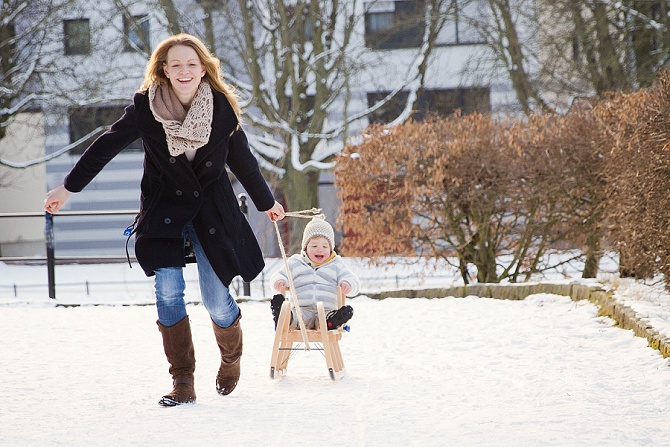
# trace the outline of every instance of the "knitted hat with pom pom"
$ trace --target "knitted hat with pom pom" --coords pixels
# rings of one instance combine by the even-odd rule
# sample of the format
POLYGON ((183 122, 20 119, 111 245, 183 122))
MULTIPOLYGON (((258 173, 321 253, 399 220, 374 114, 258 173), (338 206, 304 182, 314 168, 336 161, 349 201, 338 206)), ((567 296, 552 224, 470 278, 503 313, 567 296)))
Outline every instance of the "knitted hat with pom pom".
POLYGON ((317 236, 321 236, 327 239, 330 244, 331 251, 334 247, 334 231, 331 225, 321 217, 314 217, 306 226, 303 233, 302 244, 302 250, 305 250, 310 239, 317 236))

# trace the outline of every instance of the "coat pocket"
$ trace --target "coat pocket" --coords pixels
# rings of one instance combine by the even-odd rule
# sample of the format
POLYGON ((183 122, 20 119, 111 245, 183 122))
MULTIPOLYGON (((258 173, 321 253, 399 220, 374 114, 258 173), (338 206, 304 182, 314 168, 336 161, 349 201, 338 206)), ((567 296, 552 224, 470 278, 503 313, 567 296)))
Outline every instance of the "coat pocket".
POLYGON ((137 219, 137 223, 136 232, 141 233, 152 230, 150 228, 156 225, 152 222, 154 215, 155 217, 157 207, 164 190, 164 185, 158 180, 146 180, 152 184, 150 188, 143 188, 143 194, 137 219))
POLYGON ((217 193, 214 197, 215 205, 219 212, 226 233, 230 236, 234 236, 239 232, 240 224, 245 223, 240 220, 242 219, 246 219, 240 209, 231 186, 227 189, 222 183, 218 183, 217 193))

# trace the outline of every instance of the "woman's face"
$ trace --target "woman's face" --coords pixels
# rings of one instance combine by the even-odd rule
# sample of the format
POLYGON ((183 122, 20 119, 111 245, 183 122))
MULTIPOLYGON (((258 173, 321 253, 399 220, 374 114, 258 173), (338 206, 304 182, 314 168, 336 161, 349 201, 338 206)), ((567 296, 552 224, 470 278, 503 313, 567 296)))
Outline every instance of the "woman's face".
POLYGON ((189 46, 181 45, 175 45, 168 50, 166 63, 163 68, 165 74, 169 80, 174 91, 182 104, 189 106, 192 100, 195 95, 202 78, 206 72, 195 50, 189 46))

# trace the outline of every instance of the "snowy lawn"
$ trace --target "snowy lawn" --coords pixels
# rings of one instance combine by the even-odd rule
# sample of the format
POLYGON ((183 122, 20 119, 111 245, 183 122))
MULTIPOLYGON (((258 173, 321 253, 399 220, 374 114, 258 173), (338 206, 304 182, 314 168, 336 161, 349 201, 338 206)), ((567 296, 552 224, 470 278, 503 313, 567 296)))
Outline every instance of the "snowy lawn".
POLYGON ((596 317, 596 306, 553 295, 534 295, 523 301, 503 301, 483 298, 403 299, 372 300, 362 296, 349 301, 355 310, 350 333, 340 342, 348 374, 339 382, 330 381, 320 352, 300 352, 289 362, 288 375, 278 380, 269 379, 269 365, 274 334, 268 302, 242 302, 244 345, 241 382, 231 396, 221 397, 215 392, 214 379, 218 366, 218 353, 207 312, 202 305, 189 305, 197 360, 196 378, 197 404, 171 408, 160 408, 157 400, 171 389, 154 306, 102 306, 56 307, 48 300, 1 305, 0 322, 5 341, 1 349, 0 381, 4 397, 0 409, 0 446, 147 446, 170 445, 207 446, 321 446, 344 445, 369 446, 670 446, 669 414, 670 362, 630 332, 613 327, 610 319, 596 317))

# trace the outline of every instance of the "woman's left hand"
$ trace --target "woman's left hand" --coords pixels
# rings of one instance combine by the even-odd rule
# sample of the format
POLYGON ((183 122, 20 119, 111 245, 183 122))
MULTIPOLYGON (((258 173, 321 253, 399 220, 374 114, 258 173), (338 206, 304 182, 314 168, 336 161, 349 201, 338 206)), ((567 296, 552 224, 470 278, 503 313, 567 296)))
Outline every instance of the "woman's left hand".
POLYGON ((280 220, 281 220, 285 217, 285 213, 284 209, 282 205, 276 201, 273 207, 265 212, 273 223, 274 222, 280 220))

